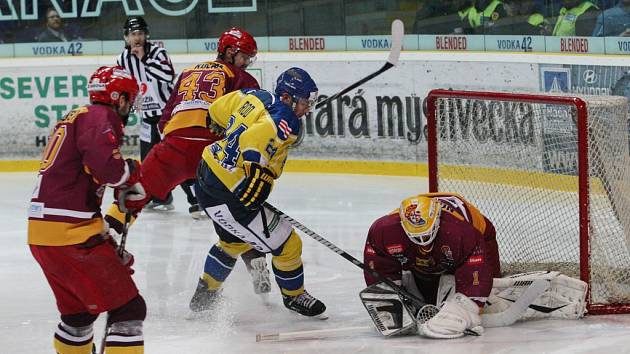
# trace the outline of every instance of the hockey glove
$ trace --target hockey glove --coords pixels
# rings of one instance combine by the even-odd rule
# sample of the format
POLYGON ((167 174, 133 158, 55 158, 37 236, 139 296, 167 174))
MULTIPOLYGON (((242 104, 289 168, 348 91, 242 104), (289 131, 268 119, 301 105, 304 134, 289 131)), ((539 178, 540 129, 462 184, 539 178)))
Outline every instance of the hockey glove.
POLYGON ((274 181, 274 177, 273 172, 257 163, 246 161, 244 164, 246 178, 235 191, 235 195, 242 202, 244 206, 251 210, 258 210, 268 197, 272 189, 274 181))
POLYGON ((146 192, 143 186, 140 182, 141 175, 140 162, 132 159, 127 159, 126 162, 129 168, 130 175, 127 181, 115 189, 115 198, 117 201, 118 206, 121 212, 126 213, 138 213, 146 204, 150 200, 150 196, 146 192))
POLYGON ((479 335, 483 333, 483 328, 481 325, 481 319, 479 313, 479 306, 469 298, 460 293, 456 293, 453 297, 447 300, 436 315, 425 323, 419 325, 418 330, 419 334, 431 338, 439 338, 444 339, 457 338, 463 336, 467 332, 479 335))

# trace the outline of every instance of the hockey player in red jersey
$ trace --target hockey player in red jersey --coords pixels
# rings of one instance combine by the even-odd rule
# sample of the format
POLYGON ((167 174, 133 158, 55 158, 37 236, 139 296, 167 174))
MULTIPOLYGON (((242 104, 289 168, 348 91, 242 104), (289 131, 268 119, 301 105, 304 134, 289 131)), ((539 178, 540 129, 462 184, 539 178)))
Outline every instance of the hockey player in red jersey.
MULTIPOLYGON (((391 213, 376 220, 369 230, 364 250, 364 263, 370 268, 390 279, 399 282, 412 293, 419 293, 428 304, 444 304, 437 315, 418 327, 422 335, 435 338, 452 338, 460 336, 468 329, 481 330, 480 313, 491 291, 494 277, 500 277, 499 255, 494 226, 479 210, 461 196, 454 193, 428 193, 414 196, 403 200, 399 208, 391 213), (446 299, 438 298, 438 286, 442 288, 446 273, 454 275, 454 288, 446 299)), ((365 271, 365 282, 369 286, 379 281, 365 271)))
POLYGON ((73 110, 55 126, 44 151, 30 205, 28 219, 28 241, 32 254, 40 265, 54 295, 61 318, 54 335, 54 347, 58 354, 92 354, 93 340, 93 324, 99 313, 108 312, 109 331, 106 336, 105 353, 142 353, 144 349, 142 327, 146 312, 146 305, 131 277, 130 267, 133 259, 128 253, 119 258, 115 244, 105 232, 100 207, 105 187, 109 186, 118 191, 125 190, 141 198, 143 189, 140 183, 140 170, 138 161, 123 158, 119 149, 124 135, 123 128, 138 94, 138 86, 134 78, 121 67, 101 67, 91 76, 88 88, 91 104, 73 110))
MULTIPOLYGON (((160 199, 164 199, 170 191, 179 184, 196 178, 196 170, 205 147, 222 138, 222 129, 209 124, 207 119, 209 106, 217 99, 230 92, 244 88, 260 88, 256 79, 244 70, 256 59, 257 47, 254 38, 244 30, 237 28, 229 28, 219 39, 217 60, 204 62, 183 70, 162 113, 159 127, 163 135, 163 140, 152 148, 142 164, 142 183, 146 190, 147 196, 155 196, 160 199)), ((242 255, 248 269, 252 275, 254 282, 254 290, 258 293, 270 292, 271 285, 264 255, 253 250, 242 255)), ((112 205, 105 219, 120 234, 124 217, 116 205, 112 205)), ((190 210, 193 216, 200 213, 196 200, 190 210)), ((148 200, 140 200, 134 205, 135 209, 141 209, 148 200)))

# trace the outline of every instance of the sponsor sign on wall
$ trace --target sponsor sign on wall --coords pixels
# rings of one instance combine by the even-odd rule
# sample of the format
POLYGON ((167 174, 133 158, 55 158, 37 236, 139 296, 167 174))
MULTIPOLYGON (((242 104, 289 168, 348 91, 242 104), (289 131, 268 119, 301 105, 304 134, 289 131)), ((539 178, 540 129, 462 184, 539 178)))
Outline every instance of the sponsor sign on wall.
MULTIPOLYGON (((540 64, 540 86, 541 91, 553 93, 570 93, 584 95, 616 95, 630 97, 630 67, 614 66, 574 65, 550 65, 540 64)), ((547 106, 544 117, 543 126, 544 145, 545 149, 543 158, 545 171, 576 175, 577 171, 577 132, 572 113, 567 107, 553 106, 547 106)), ((605 117, 597 117, 597 119, 605 119, 605 117)), ((630 127, 628 134, 630 139, 630 127)))
MULTIPOLYGON (((291 154, 295 159, 333 159, 413 162, 426 162, 426 125, 422 107, 427 92, 434 88, 446 88, 480 90, 517 90, 534 91, 538 89, 538 81, 531 79, 539 74, 537 64, 513 63, 463 63, 403 61, 398 66, 333 102, 308 114, 304 119, 305 139, 291 154)), ((52 66, 48 65, 16 71, 12 68, 0 68, 0 103, 5 107, 0 115, 0 156, 5 159, 39 158, 47 137, 56 121, 72 108, 88 103, 87 80, 97 65, 52 66)), ((293 66, 300 66, 309 72, 317 83, 322 97, 330 96, 349 84, 376 70, 383 64, 379 61, 334 61, 323 63, 319 61, 261 61, 257 61, 251 73, 261 81, 262 87, 273 90, 276 78, 284 70, 293 66)), ((132 118, 127 132, 130 136, 124 150, 125 153, 137 153, 140 145, 137 135, 138 119, 132 118)), ((488 122, 477 122, 471 114, 462 113, 457 123, 475 131, 486 131, 488 122)), ((491 134, 488 143, 504 144, 505 140, 498 139, 503 134, 491 134)), ((195 62, 178 62, 174 65, 178 72, 195 62)))

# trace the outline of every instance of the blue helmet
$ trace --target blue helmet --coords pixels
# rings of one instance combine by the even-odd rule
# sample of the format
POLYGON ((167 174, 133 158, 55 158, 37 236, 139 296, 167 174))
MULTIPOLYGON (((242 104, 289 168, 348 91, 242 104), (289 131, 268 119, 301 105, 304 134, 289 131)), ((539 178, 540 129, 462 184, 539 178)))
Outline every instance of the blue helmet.
POLYGON ((296 98, 300 98, 309 100, 311 106, 317 98, 318 89, 314 81, 306 71, 300 68, 293 67, 280 74, 276 83, 275 94, 279 96, 286 92, 295 99, 296 98))

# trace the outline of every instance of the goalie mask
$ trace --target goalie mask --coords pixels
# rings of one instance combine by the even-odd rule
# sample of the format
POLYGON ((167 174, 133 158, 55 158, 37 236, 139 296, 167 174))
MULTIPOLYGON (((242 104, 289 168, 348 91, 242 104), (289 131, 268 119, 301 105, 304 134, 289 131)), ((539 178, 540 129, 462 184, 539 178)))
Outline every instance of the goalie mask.
POLYGON ((432 198, 424 196, 415 196, 406 199, 401 202, 399 213, 402 227, 407 235, 413 243, 422 246, 427 246, 431 244, 438 233, 441 211, 440 203, 436 198, 432 198))

